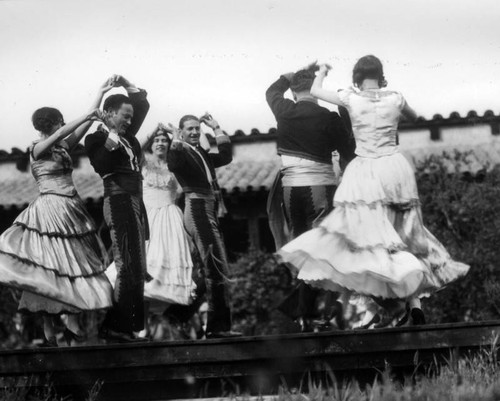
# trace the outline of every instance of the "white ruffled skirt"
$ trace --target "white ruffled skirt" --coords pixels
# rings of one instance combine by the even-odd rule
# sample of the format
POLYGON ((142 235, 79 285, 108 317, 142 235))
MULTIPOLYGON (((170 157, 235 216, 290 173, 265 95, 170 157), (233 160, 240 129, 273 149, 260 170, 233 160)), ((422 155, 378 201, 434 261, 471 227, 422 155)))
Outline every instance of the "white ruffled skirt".
POLYGON ((356 157, 348 166, 334 197, 334 209, 322 222, 320 226, 309 231, 288 243, 278 251, 278 256, 298 270, 298 278, 313 286, 335 291, 351 290, 364 295, 386 298, 405 298, 427 295, 467 273, 470 266, 453 260, 443 246, 423 225, 415 177, 410 165, 403 155, 396 153, 391 155, 378 158, 356 157))

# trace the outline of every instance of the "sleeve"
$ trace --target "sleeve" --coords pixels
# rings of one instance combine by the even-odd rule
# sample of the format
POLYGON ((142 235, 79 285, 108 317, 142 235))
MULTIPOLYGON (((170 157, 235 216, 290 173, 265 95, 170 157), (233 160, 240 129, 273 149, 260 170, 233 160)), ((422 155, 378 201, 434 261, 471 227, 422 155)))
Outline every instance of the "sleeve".
POLYGON ((111 151, 106 148, 107 135, 102 132, 98 132, 86 136, 84 144, 87 155, 96 172, 111 171, 113 170, 113 164, 111 158, 109 157, 111 151))
POLYGON ((406 100, 402 94, 398 92, 396 92, 397 96, 397 105, 400 111, 404 109, 407 103, 406 100))
POLYGON ((353 91, 351 89, 348 89, 344 90, 339 90, 337 93, 340 100, 345 108, 349 109, 350 105, 349 99, 353 91))
POLYGON ((209 156, 215 168, 223 166, 228 164, 232 162, 232 147, 230 139, 228 136, 224 135, 225 136, 220 136, 216 137, 216 141, 219 153, 208 153, 209 156))
POLYGON ((268 88, 266 92, 266 100, 271 109, 271 110, 276 117, 281 115, 288 110, 292 109, 295 105, 295 103, 289 99, 284 99, 284 93, 290 88, 290 83, 286 77, 282 76, 268 88))
POLYGON ((170 171, 175 173, 181 171, 185 168, 186 164, 186 156, 184 146, 181 140, 173 140, 169 150, 167 154, 167 164, 170 171))
POLYGON ((143 123, 145 119, 150 107, 149 103, 147 99, 147 92, 141 88, 138 92, 129 94, 130 101, 134 109, 134 115, 132 119, 132 122, 127 131, 127 134, 130 135, 135 136, 139 130, 143 123))
POLYGON ((33 141, 29 147, 28 150, 30 156, 34 161, 35 159, 33 153, 33 152, 35 145, 40 141, 36 140, 38 141, 33 141))

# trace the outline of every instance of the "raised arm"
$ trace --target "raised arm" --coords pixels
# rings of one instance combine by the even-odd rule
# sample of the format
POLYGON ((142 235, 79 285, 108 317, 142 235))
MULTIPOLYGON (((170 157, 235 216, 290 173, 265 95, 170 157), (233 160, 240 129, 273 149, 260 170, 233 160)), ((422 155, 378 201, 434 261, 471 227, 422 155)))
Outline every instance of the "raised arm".
POLYGON ((47 138, 38 142, 34 147, 32 151, 32 157, 36 160, 48 151, 49 151, 52 146, 64 139, 69 135, 73 133, 78 127, 85 123, 89 122, 90 124, 94 121, 96 121, 102 118, 101 112, 97 109, 96 109, 80 117, 61 127, 51 135, 47 138))
POLYGON ((149 110, 150 105, 147 99, 147 92, 144 90, 137 87, 132 83, 122 76, 117 76, 119 77, 117 81, 118 85, 123 87, 127 92, 134 110, 134 114, 131 125, 127 128, 127 135, 135 136, 139 130, 143 123, 149 110))
MULTIPOLYGON (((97 95, 91 105, 90 111, 100 108, 101 103, 105 93, 106 93, 112 88, 116 85, 117 75, 113 75, 104 82, 99 89, 97 95)), ((78 127, 71 135, 66 138, 66 142, 68 145, 69 149, 73 149, 80 141, 87 132, 92 125, 92 121, 87 121, 78 127)))
POLYGON ((322 87, 324 79, 328 73, 331 68, 328 64, 321 64, 319 70, 311 88, 311 95, 321 100, 337 105, 343 105, 336 91, 331 91, 323 89, 322 87))
POLYGON ((210 157, 215 168, 223 166, 231 163, 232 159, 232 148, 230 138, 224 133, 220 127, 219 123, 208 113, 207 113, 199 119, 202 122, 212 129, 214 133, 219 153, 207 153, 210 157))
POLYGON ((404 104, 402 109, 401 111, 401 115, 407 120, 411 122, 415 122, 417 120, 418 116, 416 112, 410 107, 406 101, 407 100, 404 100, 404 104))
POLYGON ((280 76, 280 78, 276 81, 267 89, 266 94, 266 100, 274 115, 278 116, 287 110, 293 107, 295 103, 289 99, 285 99, 284 96, 285 92, 290 88, 290 82, 294 74, 295 73, 288 73, 280 76))
POLYGON ((169 123, 166 127, 168 132, 172 133, 173 137, 172 142, 167 154, 167 162, 169 170, 175 173, 183 170, 186 165, 186 153, 184 147, 183 141, 181 139, 181 131, 176 127, 169 123))

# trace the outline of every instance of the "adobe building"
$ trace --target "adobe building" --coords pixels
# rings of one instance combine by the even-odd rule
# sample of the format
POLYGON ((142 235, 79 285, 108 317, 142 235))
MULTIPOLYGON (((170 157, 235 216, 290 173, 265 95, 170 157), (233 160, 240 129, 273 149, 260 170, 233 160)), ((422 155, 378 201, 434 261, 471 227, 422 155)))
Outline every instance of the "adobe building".
MULTIPOLYGON (((274 243, 268 227, 266 211, 266 202, 269 191, 280 165, 280 160, 276 153, 276 130, 272 129, 267 133, 261 133, 254 128, 247 136, 241 131, 236 131, 232 137, 234 158, 232 163, 217 170, 217 175, 229 213, 221 222, 228 251, 232 257, 251 248, 274 251, 274 243)), ((404 123, 400 125, 399 143, 401 150, 415 166, 429 155, 457 150, 470 153, 467 164, 456 166, 450 166, 450 169, 474 174, 487 166, 491 167, 500 164, 500 116, 488 110, 482 117, 471 111, 463 118, 457 113, 452 113, 447 119, 437 114, 430 120, 420 120, 415 123, 404 123)), ((0 232, 4 231, 37 194, 36 184, 30 172, 28 152, 13 147, 10 153, 0 149, 0 232)), ((73 178, 78 191, 101 231, 105 243, 110 244, 102 216, 102 182, 91 166, 81 145, 72 154, 74 165, 73 178)))

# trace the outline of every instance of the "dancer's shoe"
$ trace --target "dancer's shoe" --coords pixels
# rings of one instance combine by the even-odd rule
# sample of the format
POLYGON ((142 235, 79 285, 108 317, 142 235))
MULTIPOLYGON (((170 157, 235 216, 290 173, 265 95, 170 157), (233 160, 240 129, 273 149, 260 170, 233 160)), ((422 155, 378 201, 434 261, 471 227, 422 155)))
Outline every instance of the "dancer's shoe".
POLYGON ((410 313, 411 319, 411 325, 414 326, 421 325, 425 325, 426 323, 425 317, 423 311, 419 308, 412 308, 410 313))
POLYGON ((206 333, 206 337, 207 339, 214 338, 228 338, 241 337, 243 333, 230 330, 227 331, 211 332, 206 333))
POLYGON ((66 327, 63 333, 64 338, 68 346, 71 346, 72 342, 80 343, 84 342, 87 338, 85 334, 78 334, 72 331, 68 328, 66 327))
POLYGON ((58 347, 57 340, 55 336, 53 336, 48 339, 46 338, 45 337, 42 343, 37 346, 40 348, 54 348, 58 347))
POLYGON ((136 337, 133 333, 129 333, 121 332, 109 329, 101 329, 99 332, 99 338, 104 339, 110 343, 127 343, 146 342, 149 340, 145 338, 136 337))
POLYGON ((357 327, 355 328, 359 330, 364 330, 372 328, 372 326, 374 326, 380 322, 381 320, 381 318, 379 314, 377 313, 375 313, 372 318, 368 322, 357 327))

